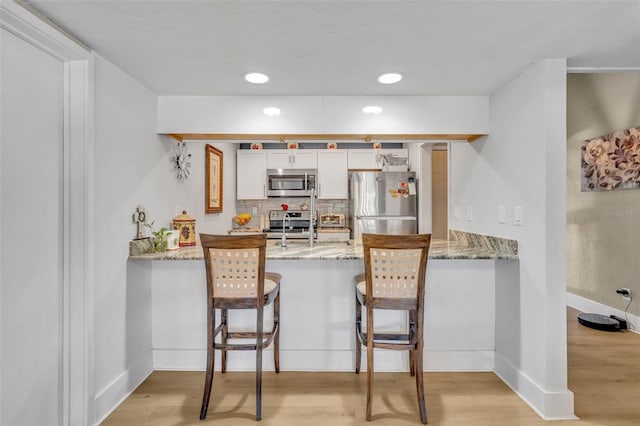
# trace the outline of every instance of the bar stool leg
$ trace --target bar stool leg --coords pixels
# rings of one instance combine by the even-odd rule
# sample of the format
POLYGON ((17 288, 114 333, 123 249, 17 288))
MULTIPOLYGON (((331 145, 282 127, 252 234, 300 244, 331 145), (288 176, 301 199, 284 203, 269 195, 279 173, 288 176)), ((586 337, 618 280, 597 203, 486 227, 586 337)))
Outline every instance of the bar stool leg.
POLYGON ((262 408, 261 404, 262 398, 262 360, 263 338, 263 307, 258 308, 257 317, 256 346, 256 420, 260 422, 262 415, 262 408))
POLYGON ((226 373, 227 367, 227 351, 226 347, 228 335, 228 316, 227 309, 221 309, 221 320, 223 327, 222 326, 221 339, 222 346, 221 353, 221 373, 226 373))
POLYGON ((277 328, 276 333, 274 337, 274 358, 275 372, 278 373, 280 372, 279 354, 280 343, 279 345, 280 329, 280 293, 278 292, 274 301, 274 328, 277 328))
POLYGON ((370 421, 372 413, 372 402, 373 380, 374 358, 373 348, 374 334, 373 317, 372 315, 373 309, 371 305, 367 305, 367 377, 367 398, 366 421, 370 421))
POLYGON ((362 350, 360 341, 359 336, 359 331, 361 327, 361 318, 362 308, 356 295, 355 300, 355 349, 356 353, 355 366, 355 373, 358 374, 360 373, 361 365, 361 350, 362 350))
MULTIPOLYGON (((415 330, 417 311, 409 311, 409 341, 413 341, 415 330)), ((409 350, 410 376, 415 376, 415 359, 414 361, 415 353, 415 349, 409 350)))
POLYGON ((206 417, 211 394, 214 371, 215 351, 213 331, 215 324, 215 310, 213 310, 212 316, 212 320, 208 325, 208 336, 207 359, 207 369, 205 375, 205 384, 200 416, 200 420, 204 420, 206 417))
POLYGON ((423 360, 423 355, 422 344, 419 344, 416 349, 414 357, 415 361, 415 374, 416 380, 417 396, 420 412, 421 420, 423 424, 427 424, 427 416, 425 400, 424 383, 423 360))

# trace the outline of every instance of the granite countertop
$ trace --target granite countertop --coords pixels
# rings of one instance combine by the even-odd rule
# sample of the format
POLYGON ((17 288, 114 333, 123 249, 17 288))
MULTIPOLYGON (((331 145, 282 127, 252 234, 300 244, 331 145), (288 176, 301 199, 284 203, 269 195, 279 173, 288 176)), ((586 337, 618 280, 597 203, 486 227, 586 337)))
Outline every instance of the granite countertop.
MULTIPOLYGON (((495 259, 518 260, 517 241, 502 238, 469 233, 458 231, 450 231, 450 240, 432 240, 429 255, 429 259, 495 259)), ((318 260, 327 259, 340 260, 363 259, 363 251, 361 241, 316 241, 313 247, 309 247, 307 240, 287 240, 287 247, 281 248, 279 240, 270 240, 267 244, 266 258, 272 260, 296 259, 301 260, 318 260)), ((199 246, 183 247, 177 250, 157 253, 146 253, 129 256, 129 260, 199 260, 203 258, 203 249, 199 246)))

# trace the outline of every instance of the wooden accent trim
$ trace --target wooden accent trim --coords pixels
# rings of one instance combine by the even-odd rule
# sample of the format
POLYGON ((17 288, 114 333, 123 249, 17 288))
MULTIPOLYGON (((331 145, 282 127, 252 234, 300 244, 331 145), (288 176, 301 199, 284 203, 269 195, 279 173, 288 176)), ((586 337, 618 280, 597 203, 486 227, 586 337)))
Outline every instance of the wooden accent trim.
POLYGON ((259 140, 264 141, 285 142, 289 140, 321 141, 334 140, 371 142, 375 140, 404 141, 439 140, 453 141, 458 140, 464 140, 470 142, 487 135, 483 134, 252 134, 248 133, 244 134, 238 133, 172 133, 168 136, 180 141, 189 140, 223 140, 236 141, 241 140, 254 141, 259 140))
POLYGON ((469 137, 467 139, 468 142, 470 143, 486 135, 482 134, 479 134, 475 135, 469 135, 469 137))

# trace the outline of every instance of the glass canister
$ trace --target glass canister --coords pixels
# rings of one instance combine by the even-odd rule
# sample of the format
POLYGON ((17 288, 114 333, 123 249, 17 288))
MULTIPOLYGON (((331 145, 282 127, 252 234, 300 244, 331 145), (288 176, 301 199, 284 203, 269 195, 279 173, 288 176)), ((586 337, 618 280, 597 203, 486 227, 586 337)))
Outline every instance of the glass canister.
POLYGON ((192 246, 196 246, 195 218, 189 215, 186 210, 183 210, 181 215, 176 216, 173 220, 173 230, 180 230, 179 243, 180 247, 192 246))

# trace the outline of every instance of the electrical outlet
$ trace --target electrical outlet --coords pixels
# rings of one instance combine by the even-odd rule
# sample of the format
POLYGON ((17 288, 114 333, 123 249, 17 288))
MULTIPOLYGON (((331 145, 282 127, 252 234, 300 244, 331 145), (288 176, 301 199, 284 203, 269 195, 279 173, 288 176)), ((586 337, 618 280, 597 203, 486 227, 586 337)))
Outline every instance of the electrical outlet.
POLYGON ((253 206, 252 209, 252 214, 255 215, 258 213, 258 209, 257 206, 253 206))
POLYGON ((523 226, 523 207, 521 206, 514 206, 514 225, 521 226, 523 226))
POLYGON ((627 288, 618 288, 620 289, 616 289, 616 293, 620 295, 625 300, 631 300, 631 290, 627 288))

